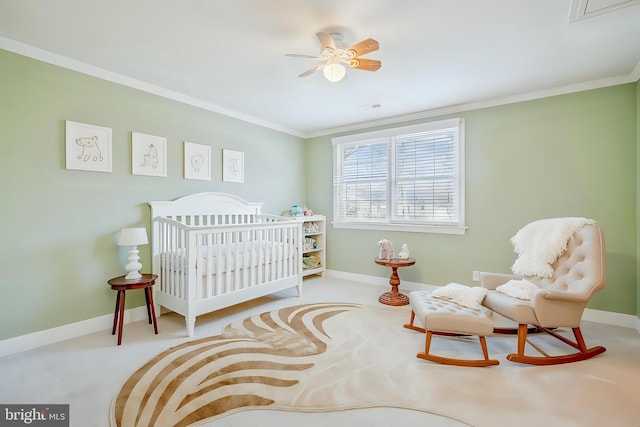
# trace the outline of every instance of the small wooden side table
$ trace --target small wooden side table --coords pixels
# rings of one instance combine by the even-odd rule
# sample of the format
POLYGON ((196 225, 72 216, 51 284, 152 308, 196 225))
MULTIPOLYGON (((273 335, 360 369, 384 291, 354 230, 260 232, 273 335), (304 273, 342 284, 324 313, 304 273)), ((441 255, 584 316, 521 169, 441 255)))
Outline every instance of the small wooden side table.
POLYGON ((392 273, 389 282, 392 288, 390 292, 383 293, 379 298, 379 302, 387 305, 396 306, 400 306, 409 304, 409 299, 406 295, 399 292, 398 288, 401 282, 397 271, 399 267, 406 267, 414 265, 416 261, 414 258, 402 259, 397 258, 389 259, 381 259, 376 257, 374 261, 376 264, 392 268, 392 273))
POLYGON ((117 295, 113 322, 112 335, 114 335, 118 326, 118 340, 117 344, 121 346, 125 306, 125 296, 127 290, 144 289, 148 315, 149 324, 153 324, 155 334, 158 334, 157 322, 155 314, 155 309, 153 299, 152 287, 155 283, 158 275, 148 274, 143 274, 141 278, 137 279, 125 279, 125 276, 116 277, 109 280, 108 283, 111 287, 111 289, 117 291, 117 295))

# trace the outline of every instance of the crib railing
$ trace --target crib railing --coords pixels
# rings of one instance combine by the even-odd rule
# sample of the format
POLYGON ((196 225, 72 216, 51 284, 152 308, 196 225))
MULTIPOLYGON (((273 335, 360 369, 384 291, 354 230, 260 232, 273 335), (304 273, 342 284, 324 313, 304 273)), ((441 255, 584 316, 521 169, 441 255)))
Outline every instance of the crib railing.
POLYGON ((244 290, 267 283, 302 275, 302 230, 299 222, 269 215, 253 215, 195 216, 191 215, 178 218, 154 218, 152 226, 152 271, 159 276, 156 291, 190 303, 221 295, 244 290))

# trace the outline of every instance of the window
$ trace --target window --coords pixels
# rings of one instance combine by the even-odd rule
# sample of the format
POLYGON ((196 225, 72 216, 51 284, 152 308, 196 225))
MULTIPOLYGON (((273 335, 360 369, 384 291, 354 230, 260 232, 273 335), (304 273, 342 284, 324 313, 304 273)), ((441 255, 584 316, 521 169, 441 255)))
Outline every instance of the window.
POLYGON ((335 227, 464 234, 464 119, 451 119, 437 122, 333 138, 334 155, 333 218, 335 227))

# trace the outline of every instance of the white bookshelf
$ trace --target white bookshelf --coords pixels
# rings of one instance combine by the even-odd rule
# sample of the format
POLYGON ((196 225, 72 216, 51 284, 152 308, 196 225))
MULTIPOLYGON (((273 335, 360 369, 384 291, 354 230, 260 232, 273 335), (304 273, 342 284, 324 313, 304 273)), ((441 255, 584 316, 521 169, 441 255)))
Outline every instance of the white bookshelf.
POLYGON ((303 251, 303 277, 316 274, 323 275, 326 269, 326 217, 322 215, 313 215, 307 216, 294 217, 299 221, 303 223, 304 246, 303 251))

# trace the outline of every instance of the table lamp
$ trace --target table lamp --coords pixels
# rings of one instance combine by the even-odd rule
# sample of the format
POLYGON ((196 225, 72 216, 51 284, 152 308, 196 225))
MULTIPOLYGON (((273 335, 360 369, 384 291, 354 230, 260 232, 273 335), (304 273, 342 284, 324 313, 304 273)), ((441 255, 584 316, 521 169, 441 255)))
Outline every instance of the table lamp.
POLYGON ((139 271, 142 267, 142 265, 139 261, 139 252, 136 246, 148 243, 147 233, 145 228, 122 228, 118 244, 121 246, 129 246, 128 262, 125 267, 127 274, 124 279, 138 279, 142 276, 139 271))

